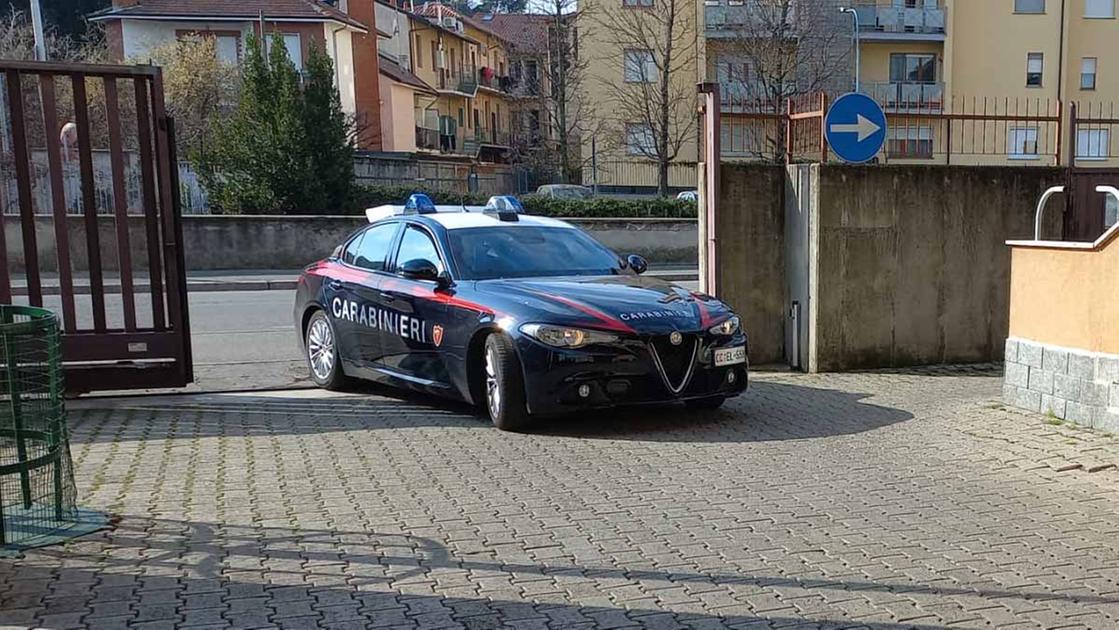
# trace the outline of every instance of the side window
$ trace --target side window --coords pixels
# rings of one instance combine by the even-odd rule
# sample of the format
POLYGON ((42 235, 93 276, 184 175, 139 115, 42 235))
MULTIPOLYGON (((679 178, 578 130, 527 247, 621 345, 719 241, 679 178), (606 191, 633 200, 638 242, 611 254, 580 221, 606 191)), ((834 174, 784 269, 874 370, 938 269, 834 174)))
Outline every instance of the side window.
POLYGON ((425 259, 435 264, 441 273, 444 269, 435 244, 426 232, 413 226, 408 226, 404 234, 397 257, 397 265, 411 260, 420 259, 425 259))
POLYGON ((353 264, 358 250, 365 235, 363 231, 346 244, 340 257, 342 261, 348 264, 353 264))
POLYGON ((384 271, 388 253, 397 229, 397 223, 388 223, 369 228, 362 236, 353 261, 347 261, 356 266, 375 271, 384 271))

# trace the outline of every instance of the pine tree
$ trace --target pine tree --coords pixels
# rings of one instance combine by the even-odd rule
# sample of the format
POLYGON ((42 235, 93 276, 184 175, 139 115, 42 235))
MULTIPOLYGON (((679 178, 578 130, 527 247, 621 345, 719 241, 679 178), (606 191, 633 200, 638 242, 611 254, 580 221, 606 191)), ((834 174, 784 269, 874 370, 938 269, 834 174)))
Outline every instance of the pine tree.
POLYGON ((345 209, 351 199, 353 172, 353 122, 342 110, 330 60, 320 48, 314 46, 309 56, 306 76, 303 81, 290 60, 281 35, 273 34, 266 56, 257 37, 247 37, 240 101, 233 116, 217 128, 213 151, 197 157, 203 181, 215 209, 228 213, 323 213, 345 209))
POLYGON ((323 49, 317 45, 312 47, 309 55, 303 91, 303 122, 307 148, 310 154, 315 185, 307 187, 307 207, 327 210, 344 206, 351 198, 354 173, 353 154, 354 122, 342 110, 340 96, 334 84, 334 72, 332 62, 323 49))

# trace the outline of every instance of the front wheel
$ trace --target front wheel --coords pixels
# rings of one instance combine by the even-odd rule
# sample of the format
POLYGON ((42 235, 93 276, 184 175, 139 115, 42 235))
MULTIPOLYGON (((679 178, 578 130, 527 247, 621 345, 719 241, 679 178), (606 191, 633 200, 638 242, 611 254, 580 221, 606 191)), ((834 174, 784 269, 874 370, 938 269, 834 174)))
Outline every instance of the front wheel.
POLYGON ((529 418, 526 405, 524 384, 518 357, 510 339, 502 333, 493 333, 485 341, 483 368, 484 372, 486 407, 492 421, 499 430, 514 431, 524 428, 529 418))
POLYGON ((345 376, 340 365, 337 338, 332 324, 324 311, 316 311, 308 322, 304 343, 305 352, 312 379, 317 386, 330 390, 344 389, 349 383, 349 379, 345 376))
POLYGON ((719 409, 726 402, 726 397, 722 396, 715 396, 713 397, 689 400, 685 401, 685 405, 689 410, 702 411, 711 411, 719 409))

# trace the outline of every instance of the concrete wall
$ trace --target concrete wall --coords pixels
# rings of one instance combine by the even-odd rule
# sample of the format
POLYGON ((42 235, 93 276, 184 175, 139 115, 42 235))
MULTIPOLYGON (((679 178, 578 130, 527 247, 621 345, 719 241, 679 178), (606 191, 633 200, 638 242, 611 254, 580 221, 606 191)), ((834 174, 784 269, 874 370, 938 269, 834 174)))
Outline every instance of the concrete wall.
MULTIPOLYGON (((361 216, 212 216, 201 215, 183 217, 183 237, 187 269, 296 269, 327 255, 350 233, 365 223, 361 216)), ((629 219, 584 219, 573 222, 619 254, 639 253, 654 263, 695 263, 697 256, 697 228, 695 220, 629 219)), ((42 272, 53 272, 58 268, 53 221, 44 215, 36 220, 36 235, 42 272)), ((84 218, 70 217, 67 226, 72 268, 80 272, 88 269, 84 218)), ((4 225, 9 264, 14 272, 22 272, 25 261, 18 217, 5 216, 4 225)), ((115 223, 111 217, 102 217, 99 224, 103 269, 118 269, 117 243, 115 223)), ((133 268, 139 270, 147 269, 147 253, 143 217, 129 217, 129 226, 133 268)))
MULTIPOLYGON (((831 165, 819 168, 817 264, 815 342, 820 371, 960 362, 1001 360, 1008 327, 1010 253, 1004 241, 1032 236, 1036 201, 1047 187, 1063 182, 1063 171, 1048 168, 860 167, 831 165)), ((1052 212, 1051 221, 1059 221, 1059 213, 1052 212)))
MULTIPOLYGON (((971 168, 923 166, 871 166, 816 165, 791 167, 723 164, 718 217, 720 296, 742 313, 751 339, 751 360, 757 364, 784 361, 790 301, 797 298, 802 308, 801 356, 806 369, 823 371, 960 362, 1001 360, 1008 327, 1009 274, 1010 256, 1005 240, 1031 236, 1036 201, 1044 189, 1063 180, 1062 170, 1045 168, 971 168), (790 243, 790 233, 806 242, 790 243)), ((1060 212, 1049 212, 1047 234, 1059 229, 1060 212)))
POLYGON ((784 357, 784 315, 786 306, 784 228, 785 222, 784 207, 785 167, 775 165, 747 164, 723 164, 721 172, 721 191, 717 220, 719 297, 728 301, 741 315, 750 339, 750 359, 755 364, 779 363, 784 357))

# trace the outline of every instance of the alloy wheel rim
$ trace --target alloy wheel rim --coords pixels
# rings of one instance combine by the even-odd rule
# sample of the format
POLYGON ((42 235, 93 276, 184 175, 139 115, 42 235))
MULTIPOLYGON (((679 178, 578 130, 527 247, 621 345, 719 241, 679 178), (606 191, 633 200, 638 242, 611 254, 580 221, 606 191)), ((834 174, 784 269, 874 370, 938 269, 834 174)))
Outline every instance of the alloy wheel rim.
POLYGON ((485 362, 486 388, 488 405, 491 416, 495 418, 499 415, 501 407, 501 395, 500 386, 497 378, 496 361, 493 350, 491 349, 486 352, 485 362))
POLYGON ((311 368, 315 376, 321 380, 327 380, 330 376, 334 366, 335 359, 333 335, 329 325, 324 319, 318 319, 312 325, 308 335, 307 351, 311 368))

